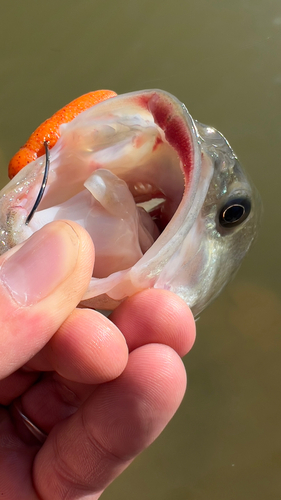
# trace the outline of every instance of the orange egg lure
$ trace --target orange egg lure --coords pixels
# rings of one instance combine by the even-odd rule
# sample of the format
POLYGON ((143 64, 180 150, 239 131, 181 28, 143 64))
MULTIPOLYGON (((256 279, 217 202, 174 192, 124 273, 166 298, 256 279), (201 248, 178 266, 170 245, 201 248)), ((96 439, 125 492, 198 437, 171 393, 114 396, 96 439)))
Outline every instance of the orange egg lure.
POLYGON ((117 95, 114 91, 106 90, 99 90, 85 94, 74 100, 55 113, 54 115, 45 121, 33 132, 28 140, 13 157, 10 162, 8 168, 8 174, 11 179, 24 167, 29 163, 33 161, 37 158, 45 154, 45 148, 44 144, 46 141, 50 150, 56 143, 60 135, 59 129, 61 125, 70 122, 81 112, 109 98, 114 97, 117 95))

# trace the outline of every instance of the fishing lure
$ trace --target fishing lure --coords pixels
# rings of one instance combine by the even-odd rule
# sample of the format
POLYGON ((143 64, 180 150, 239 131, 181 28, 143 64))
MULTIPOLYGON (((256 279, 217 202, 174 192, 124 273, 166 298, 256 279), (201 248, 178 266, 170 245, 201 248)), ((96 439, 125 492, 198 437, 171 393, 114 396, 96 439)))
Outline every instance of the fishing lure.
POLYGON ((58 111, 51 117, 42 123, 31 135, 27 141, 13 157, 10 161, 8 168, 8 173, 10 180, 24 167, 29 163, 33 161, 38 157, 42 156, 45 152, 44 142, 48 144, 49 149, 53 148, 60 136, 60 126, 70 122, 79 114, 89 108, 105 100, 118 95, 114 92, 109 90, 98 90, 83 95, 71 102, 58 111))

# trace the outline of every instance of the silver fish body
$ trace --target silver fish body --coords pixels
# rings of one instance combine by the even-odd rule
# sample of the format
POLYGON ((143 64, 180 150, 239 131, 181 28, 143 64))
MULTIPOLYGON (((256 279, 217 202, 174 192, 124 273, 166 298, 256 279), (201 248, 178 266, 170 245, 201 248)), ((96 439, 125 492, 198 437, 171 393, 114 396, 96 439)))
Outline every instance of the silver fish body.
POLYGON ((61 136, 50 153, 50 174, 45 194, 34 217, 27 227, 25 222, 38 193, 44 172, 45 157, 41 157, 29 164, 14 177, 0 193, 0 237, 1 253, 22 242, 46 223, 62 218, 74 220, 84 226, 90 234, 96 247, 96 261, 91 282, 84 298, 87 303, 99 309, 112 309, 127 297, 142 289, 154 287, 173 291, 185 300, 196 315, 216 296, 235 273, 255 237, 260 217, 260 200, 255 188, 248 179, 226 139, 217 131, 192 119, 185 106, 169 93, 159 90, 146 90, 117 96, 88 109, 60 129, 61 136))

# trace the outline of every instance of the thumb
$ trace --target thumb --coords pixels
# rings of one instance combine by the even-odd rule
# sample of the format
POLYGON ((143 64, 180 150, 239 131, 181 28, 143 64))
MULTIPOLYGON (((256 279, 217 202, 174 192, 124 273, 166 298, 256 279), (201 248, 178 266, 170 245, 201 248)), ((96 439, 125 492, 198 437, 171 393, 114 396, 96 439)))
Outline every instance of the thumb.
POLYGON ((23 245, 13 248, 0 258, 0 379, 8 375, 20 367, 38 352, 47 342, 80 301, 88 285, 92 273, 94 258, 94 251, 92 242, 87 232, 77 224, 65 221, 58 221, 47 225, 30 237, 23 245))

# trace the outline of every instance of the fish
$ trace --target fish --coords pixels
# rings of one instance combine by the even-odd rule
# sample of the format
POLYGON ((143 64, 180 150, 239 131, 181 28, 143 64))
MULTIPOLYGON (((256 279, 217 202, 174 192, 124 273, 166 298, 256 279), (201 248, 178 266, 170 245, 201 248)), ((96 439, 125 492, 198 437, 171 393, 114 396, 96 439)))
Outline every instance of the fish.
POLYGON ((46 224, 54 220, 67 219, 81 224, 89 233, 95 246, 96 258, 90 284, 81 304, 101 310, 112 310, 128 297, 144 289, 151 288, 170 290, 182 298, 197 316, 216 297, 235 274, 256 236, 261 216, 261 202, 258 192, 244 171, 229 143, 220 132, 193 119, 185 105, 165 90, 151 89, 118 95, 114 94, 80 112, 66 123, 62 120, 57 129, 57 136, 50 149, 45 144, 46 154, 41 153, 23 167, 0 192, 0 254, 21 243, 46 224), (37 209, 32 208, 40 190, 48 163, 49 171, 44 193, 37 209))

